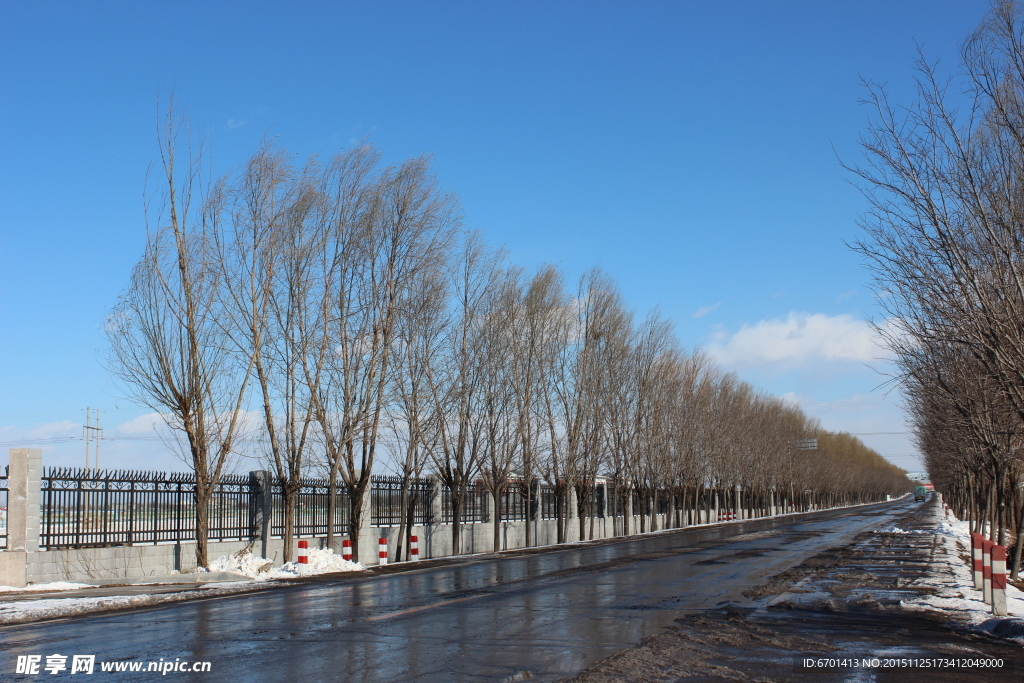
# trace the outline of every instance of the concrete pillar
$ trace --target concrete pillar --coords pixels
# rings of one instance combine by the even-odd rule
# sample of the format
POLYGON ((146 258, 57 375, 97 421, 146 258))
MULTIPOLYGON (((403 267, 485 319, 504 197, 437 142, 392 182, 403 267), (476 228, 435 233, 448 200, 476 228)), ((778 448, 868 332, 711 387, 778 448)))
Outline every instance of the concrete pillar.
POLYGON ((250 485, 255 492, 251 512, 251 527, 260 547, 260 557, 268 558, 268 545, 271 534, 272 510, 272 499, 271 492, 272 476, 269 471, 250 471, 250 485))
POLYGON ((485 489, 483 492, 482 502, 481 500, 482 509, 481 522, 486 523, 493 523, 496 515, 496 508, 494 496, 489 490, 485 489))
POLYGON ((566 540, 570 542, 580 540, 580 521, 578 517, 578 501, 576 488, 572 484, 568 485, 566 531, 566 540))
POLYGON ((627 488, 627 489, 623 514, 623 530, 625 534, 633 534, 637 533, 636 525, 633 516, 633 498, 632 491, 627 488))
POLYGON ((27 569, 30 562, 31 554, 39 551, 42 453, 40 449, 17 448, 9 450, 7 532, 7 549, 0 553, 0 585, 23 587, 27 585, 27 569))
POLYGON ((442 522, 443 516, 442 483, 439 478, 432 476, 428 478, 431 483, 431 491, 429 504, 431 513, 431 524, 427 528, 429 529, 426 541, 426 552, 421 556, 426 559, 441 555, 436 553, 434 547, 435 541, 440 539, 443 532, 442 522))
POLYGON ((41 449, 18 448, 9 450, 8 509, 8 551, 35 552, 39 550, 42 456, 41 449))
POLYGON ((676 492, 674 488, 670 486, 667 490, 666 494, 668 497, 668 506, 666 516, 665 528, 676 528, 678 524, 676 517, 676 492))
POLYGON ((365 497, 359 518, 359 561, 366 566, 375 565, 379 552, 379 537, 385 534, 378 533, 385 530, 372 527, 372 493, 373 485, 372 480, 365 492, 365 497))
POLYGON ((531 493, 530 496, 531 501, 527 513, 527 519, 526 524, 533 524, 532 535, 532 541, 534 545, 541 545, 541 541, 538 539, 539 529, 540 507, 540 480, 534 477, 529 483, 531 493))

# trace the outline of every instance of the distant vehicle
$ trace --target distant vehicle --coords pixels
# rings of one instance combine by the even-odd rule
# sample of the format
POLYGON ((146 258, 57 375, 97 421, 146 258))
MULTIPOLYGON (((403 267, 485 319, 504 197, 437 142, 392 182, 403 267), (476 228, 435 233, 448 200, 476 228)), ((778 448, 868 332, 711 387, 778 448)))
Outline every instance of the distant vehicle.
POLYGON ((928 490, 925 486, 915 486, 914 491, 915 501, 923 501, 927 498, 928 490))

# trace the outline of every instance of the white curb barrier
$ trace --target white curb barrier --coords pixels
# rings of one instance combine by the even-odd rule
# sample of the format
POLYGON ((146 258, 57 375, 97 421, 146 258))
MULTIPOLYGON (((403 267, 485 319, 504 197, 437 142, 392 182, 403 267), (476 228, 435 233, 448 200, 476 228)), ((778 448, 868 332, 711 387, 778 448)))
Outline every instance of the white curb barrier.
POLYGON ((1007 616, 1006 593, 1007 580, 1006 573, 1006 548, 1001 545, 995 545, 992 549, 991 576, 991 598, 992 612, 994 616, 1007 616))
POLYGON ((300 575, 305 574, 308 567, 308 541, 304 540, 298 540, 298 554, 297 558, 298 572, 300 575))
POLYGON ((983 538, 981 534, 976 532, 971 534, 971 545, 972 571, 974 583, 974 588, 979 591, 983 589, 983 571, 982 548, 983 538))
POLYGON ((986 604, 992 605, 992 577, 991 572, 992 546, 995 545, 992 541, 985 540, 982 545, 983 567, 983 599, 986 604))

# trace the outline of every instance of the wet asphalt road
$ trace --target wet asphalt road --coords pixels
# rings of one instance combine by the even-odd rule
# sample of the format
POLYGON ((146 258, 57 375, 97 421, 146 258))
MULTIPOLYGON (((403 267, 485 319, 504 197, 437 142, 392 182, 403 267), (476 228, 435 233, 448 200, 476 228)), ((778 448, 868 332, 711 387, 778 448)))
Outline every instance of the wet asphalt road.
MULTIPOLYGON (((865 529, 877 528, 909 505, 901 503, 660 533, 618 542, 573 547, 549 552, 489 558, 395 574, 320 581, 225 598, 207 599, 136 611, 0 628, 0 680, 56 680, 69 674, 14 675, 18 654, 95 654, 97 662, 121 660, 211 661, 210 673, 168 673, 177 681, 421 681, 553 680, 571 674, 658 631, 683 612, 748 602, 742 591, 828 547, 841 544, 865 529)), ((84 680, 157 680, 158 674, 102 674, 84 680)))

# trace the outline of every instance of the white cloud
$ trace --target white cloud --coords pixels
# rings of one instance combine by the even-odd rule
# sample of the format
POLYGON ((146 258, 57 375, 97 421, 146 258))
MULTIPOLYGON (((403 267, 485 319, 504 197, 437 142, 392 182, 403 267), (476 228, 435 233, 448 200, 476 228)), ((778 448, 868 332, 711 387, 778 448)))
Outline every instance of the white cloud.
POLYGON ((699 309, 691 315, 694 318, 698 318, 702 317, 715 310, 720 306, 722 302, 720 301, 710 306, 706 306, 699 309))
POLYGON ((28 426, 12 425, 0 426, 0 442, 11 442, 82 436, 82 425, 68 420, 57 422, 41 423, 28 426))
POLYGON ((834 316, 791 312, 784 318, 763 320, 753 325, 746 325, 733 334, 715 334, 708 351, 723 364, 746 367, 772 365, 794 366, 820 361, 866 363, 885 358, 887 353, 878 343, 876 334, 869 324, 846 314, 834 316))
POLYGON ((236 120, 232 118, 227 120, 227 126, 232 129, 235 129, 244 126, 247 122, 247 120, 236 120))
POLYGON ((141 435, 146 436, 153 435, 155 431, 162 430, 165 428, 165 423, 162 417, 157 412, 151 412, 140 416, 128 421, 124 422, 117 427, 117 432, 126 435, 141 435))

